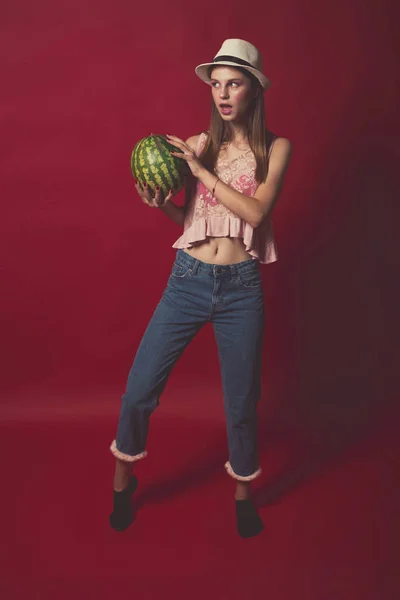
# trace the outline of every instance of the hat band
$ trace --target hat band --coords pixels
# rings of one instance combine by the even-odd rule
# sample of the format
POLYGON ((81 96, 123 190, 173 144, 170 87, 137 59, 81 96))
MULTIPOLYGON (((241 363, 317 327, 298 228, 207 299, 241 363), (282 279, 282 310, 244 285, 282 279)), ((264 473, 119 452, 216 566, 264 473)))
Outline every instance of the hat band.
POLYGON ((242 65, 247 66, 254 68, 252 64, 242 59, 233 56, 227 55, 222 55, 224 56, 219 56, 213 59, 213 63, 221 61, 224 61, 235 62, 242 65))

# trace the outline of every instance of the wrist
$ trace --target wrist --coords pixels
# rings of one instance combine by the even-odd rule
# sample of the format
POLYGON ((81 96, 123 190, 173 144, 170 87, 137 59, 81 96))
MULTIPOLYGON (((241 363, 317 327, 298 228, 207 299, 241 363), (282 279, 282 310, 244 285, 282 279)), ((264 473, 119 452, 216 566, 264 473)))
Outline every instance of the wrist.
POLYGON ((216 187, 218 183, 219 181, 220 183, 220 180, 218 176, 217 175, 213 186, 213 187, 211 191, 211 192, 214 197, 216 187))
POLYGON ((197 175, 197 179, 204 183, 204 178, 211 174, 205 167, 201 167, 197 175))
POLYGON ((209 191, 214 195, 215 188, 217 184, 217 183, 221 181, 220 178, 216 174, 209 171, 205 168, 203 168, 201 172, 198 174, 198 178, 209 191))

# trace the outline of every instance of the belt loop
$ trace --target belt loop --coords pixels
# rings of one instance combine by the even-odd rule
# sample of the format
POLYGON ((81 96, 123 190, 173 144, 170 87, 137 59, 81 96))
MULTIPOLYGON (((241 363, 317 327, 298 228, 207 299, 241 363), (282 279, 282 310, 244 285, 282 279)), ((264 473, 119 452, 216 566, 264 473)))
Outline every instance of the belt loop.
POLYGON ((192 268, 192 274, 195 275, 196 275, 198 269, 199 263, 200 262, 196 259, 194 259, 194 262, 192 268))

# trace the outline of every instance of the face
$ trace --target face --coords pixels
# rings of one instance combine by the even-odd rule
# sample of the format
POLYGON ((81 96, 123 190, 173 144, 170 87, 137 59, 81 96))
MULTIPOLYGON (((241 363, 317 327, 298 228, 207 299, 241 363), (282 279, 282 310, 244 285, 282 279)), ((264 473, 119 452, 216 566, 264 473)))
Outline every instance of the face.
POLYGON ((251 101, 254 97, 250 79, 237 69, 233 67, 224 66, 220 66, 213 69, 211 73, 211 84, 213 100, 223 120, 228 121, 240 121, 245 114, 251 101))

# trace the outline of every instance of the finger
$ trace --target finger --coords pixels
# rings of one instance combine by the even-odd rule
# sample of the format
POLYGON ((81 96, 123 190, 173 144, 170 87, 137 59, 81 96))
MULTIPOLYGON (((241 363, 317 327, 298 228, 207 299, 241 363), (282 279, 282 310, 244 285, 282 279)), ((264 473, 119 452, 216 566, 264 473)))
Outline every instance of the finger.
POLYGON ((168 142, 172 144, 177 148, 176 152, 178 149, 181 150, 184 152, 188 150, 189 148, 183 144, 174 143, 170 141, 168 142))
POLYGON ((140 196, 144 195, 143 194, 143 190, 144 192, 142 185, 141 186, 140 182, 136 182, 135 187, 140 196))
POLYGON ((143 183, 143 187, 141 187, 139 183, 136 187, 139 195, 145 203, 151 206, 153 204, 151 204, 153 199, 149 188, 146 183, 143 183))
POLYGON ((172 141, 172 140, 181 144, 182 144, 186 143, 180 138, 176 135, 170 135, 168 132, 165 137, 172 141))
POLYGON ((189 146, 181 139, 176 136, 171 136, 167 134, 167 140, 172 144, 177 146, 178 147, 186 149, 189 149, 189 146))
POLYGON ((170 153, 178 158, 182 158, 182 159, 186 160, 190 159, 190 155, 187 153, 178 152, 170 151, 170 153))
POLYGON ((146 182, 144 182, 143 187, 143 193, 146 199, 151 203, 153 199, 150 188, 149 187, 146 182))
POLYGON ((156 186, 155 191, 154 204, 158 207, 163 204, 163 199, 161 191, 159 187, 160 186, 156 186))
POLYGON ((139 183, 135 187, 137 192, 141 199, 145 202, 147 202, 147 200, 144 195, 143 191, 139 183))
POLYGON ((145 197, 143 193, 139 193, 139 195, 143 202, 144 203, 148 205, 149 203, 148 199, 145 197))
POLYGON ((170 191, 166 197, 165 196, 164 204, 168 202, 173 196, 173 190, 170 190, 170 191))
POLYGON ((153 208, 156 207, 155 201, 153 197, 150 194, 147 200, 147 204, 151 207, 153 208))

